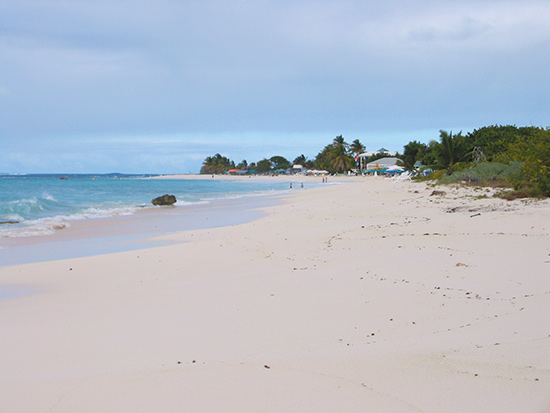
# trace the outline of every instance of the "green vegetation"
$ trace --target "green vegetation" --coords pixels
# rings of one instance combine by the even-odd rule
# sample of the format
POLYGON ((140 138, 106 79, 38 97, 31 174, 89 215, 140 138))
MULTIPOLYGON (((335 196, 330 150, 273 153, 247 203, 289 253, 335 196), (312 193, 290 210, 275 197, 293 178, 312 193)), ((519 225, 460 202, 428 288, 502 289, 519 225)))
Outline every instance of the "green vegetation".
POLYGON ((492 126, 480 128, 464 136, 460 133, 456 135, 441 130, 439 142, 433 141, 426 145, 414 141, 405 146, 403 158, 404 163, 409 170, 413 169, 411 165, 419 161, 436 171, 429 177, 442 183, 465 182, 486 185, 513 186, 515 191, 506 195, 509 199, 526 196, 550 196, 550 128, 530 127, 492 126))
POLYGON ((274 170, 285 169, 285 170, 291 167, 292 166, 290 162, 288 160, 281 156, 274 156, 269 159, 271 163, 271 169, 274 170))
POLYGON ((235 168, 234 162, 225 157, 220 155, 221 154, 217 154, 211 157, 207 157, 204 161, 200 173, 203 174, 217 174, 226 172, 227 170, 235 168))
POLYGON ((521 175, 514 180, 515 186, 518 190, 526 187, 533 186, 537 188, 541 195, 546 196, 550 196, 550 128, 543 129, 538 127, 530 136, 520 136, 511 144, 507 148, 500 156, 501 159, 518 162, 522 162, 521 175))
POLYGON ((425 144, 416 141, 412 141, 404 147, 404 153, 402 159, 403 164, 406 171, 411 171, 415 169, 415 165, 418 161, 423 164, 432 164, 435 159, 430 159, 427 163, 425 158, 428 151, 428 146, 425 144))
POLYGON ((517 178, 520 174, 522 164, 519 162, 512 162, 509 164, 503 164, 495 162, 484 162, 452 174, 444 176, 440 179, 440 183, 447 184, 461 182, 475 184, 480 184, 501 186, 508 187, 507 182, 509 182, 513 179, 517 178))
POLYGON ((466 136, 467 145, 471 148, 481 148, 487 161, 491 161, 495 160, 503 153, 507 151, 510 146, 520 140, 529 138, 537 134, 540 128, 532 127, 518 127, 509 125, 507 126, 494 126, 484 127, 475 130, 466 136))
MULTIPOLYGON (((465 182, 470 184, 509 187, 515 190, 504 195, 509 199, 522 196, 550 196, 550 128, 533 127, 501 126, 496 125, 483 127, 466 134, 440 131, 439 140, 432 140, 427 144, 413 140, 405 145, 403 155, 397 155, 407 171, 433 171, 428 177, 417 179, 431 179, 442 183, 465 182)), ((325 170, 331 173, 344 173, 355 167, 354 157, 366 150, 364 146, 357 138, 349 145, 340 134, 311 160, 302 154, 296 157, 292 163, 282 156, 276 156, 248 164, 245 159, 235 167, 234 162, 218 154, 206 158, 200 173, 222 173, 235 168, 244 171, 255 171, 259 173, 270 173, 291 168, 293 164, 307 168, 325 170)), ((388 155, 382 153, 377 153, 364 161, 371 162, 388 155)))
POLYGON ((350 152, 355 156, 356 156, 365 152, 365 146, 357 139, 353 141, 349 147, 350 152))
POLYGON ((350 145, 346 143, 341 134, 334 139, 332 143, 326 146, 317 156, 314 162, 314 167, 317 169, 323 169, 332 172, 338 172, 336 173, 344 172, 353 166, 353 159, 350 150, 350 145))
POLYGON ((231 169, 237 169, 249 172, 254 171, 261 174, 270 173, 274 173, 281 170, 287 170, 294 165, 300 165, 309 169, 320 169, 328 171, 330 173, 344 173, 355 166, 353 156, 364 152, 365 148, 363 144, 357 139, 353 141, 351 145, 346 142, 341 134, 339 135, 317 155, 314 160, 308 160, 303 154, 296 157, 292 163, 282 156, 274 156, 269 159, 265 158, 257 162, 248 164, 245 159, 235 167, 234 162, 225 157, 217 154, 212 157, 207 157, 204 161, 200 172, 201 174, 224 173, 231 169))
POLYGON ((313 167, 313 162, 312 160, 308 160, 303 154, 295 158, 293 162, 293 165, 302 165, 300 166, 310 169, 314 168, 313 167))
POLYGON ((471 152, 471 151, 460 131, 457 135, 453 135, 452 131, 449 133, 442 130, 440 132, 440 142, 433 141, 430 145, 435 155, 439 167, 447 170, 449 174, 452 173, 453 169, 459 162, 463 162, 471 152))

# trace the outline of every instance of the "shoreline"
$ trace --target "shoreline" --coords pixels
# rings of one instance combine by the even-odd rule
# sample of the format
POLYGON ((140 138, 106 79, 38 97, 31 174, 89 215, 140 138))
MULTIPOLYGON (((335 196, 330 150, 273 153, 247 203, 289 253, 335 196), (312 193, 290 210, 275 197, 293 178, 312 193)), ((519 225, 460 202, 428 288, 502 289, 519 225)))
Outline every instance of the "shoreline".
MULTIPOLYGON (((261 208, 280 202, 281 197, 288 196, 291 192, 287 191, 271 195, 242 195, 237 197, 221 198, 198 204, 159 208, 150 205, 137 208, 135 213, 103 217, 87 218, 65 221, 53 233, 28 236, 0 237, 0 266, 73 258, 119 252, 164 245, 161 241, 154 242, 150 240, 167 233, 241 224, 262 217, 261 208)), ((294 183, 303 182, 308 190, 308 183, 318 183, 321 178, 279 175, 255 177, 251 180, 274 180, 294 183)), ((182 175, 152 176, 139 179, 200 180, 213 179, 208 175, 182 175)), ((226 181, 241 181, 248 182, 247 177, 216 174, 216 178, 226 181)), ((333 182, 350 182, 349 177, 336 177, 333 182)), ((300 186, 295 186, 294 190, 301 190, 300 186)))
POLYGON ((173 207, 145 207, 134 214, 72 221, 71 225, 52 234, 24 237, 4 238, 0 246, 0 266, 23 264, 107 254, 160 246, 168 244, 154 239, 170 233, 236 225, 251 221, 262 216, 261 208, 278 203, 282 194, 266 196, 245 196, 234 199, 221 199, 198 205, 173 207))
MULTIPOLYGON (((319 175, 302 175, 298 174, 292 175, 279 174, 275 175, 242 175, 220 174, 168 174, 166 175, 161 175, 148 177, 143 179, 151 179, 155 180, 164 179, 181 179, 204 180, 218 179, 221 180, 274 180, 272 179, 286 180, 294 182, 298 181, 311 182, 319 182, 323 176, 319 175)), ((353 178, 361 178, 361 176, 347 175, 340 175, 334 176, 330 175, 326 175, 330 180, 334 180, 336 182, 348 181, 353 178)))
POLYGON ((507 201, 484 197, 486 190, 451 186, 441 187, 438 195, 426 184, 367 178, 345 185, 331 185, 293 193, 279 204, 263 207, 263 217, 240 225, 172 233, 154 238, 170 245, 105 255, 0 268, 0 287, 34 288, 33 294, 0 300, 0 329, 11 332, 0 343, 0 362, 4 367, 0 396, 9 411, 182 411, 361 411, 546 411, 550 406, 550 340, 546 315, 550 300, 550 246, 550 201, 507 201))

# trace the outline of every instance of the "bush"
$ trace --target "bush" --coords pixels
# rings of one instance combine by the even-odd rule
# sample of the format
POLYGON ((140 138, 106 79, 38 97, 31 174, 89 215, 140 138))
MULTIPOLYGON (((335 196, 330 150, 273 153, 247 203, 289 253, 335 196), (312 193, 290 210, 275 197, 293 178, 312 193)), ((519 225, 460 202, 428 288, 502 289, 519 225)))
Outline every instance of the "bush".
POLYGON ((447 170, 439 170, 433 172, 428 175, 424 176, 418 176, 414 178, 415 180, 422 181, 426 181, 439 180, 443 178, 443 177, 447 175, 447 170))
POLYGON ((472 167, 452 174, 448 176, 442 177, 440 182, 443 184, 447 184, 465 181, 465 182, 478 184, 491 183, 498 181, 510 181, 520 175, 521 168, 522 166, 520 162, 512 162, 508 165, 499 163, 492 163, 484 162, 472 167))
POLYGON ((459 162, 457 163, 456 163, 451 167, 447 170, 448 175, 450 175, 459 172, 464 171, 472 167, 472 163, 470 162, 459 162))
POLYGON ((522 162, 521 175, 521 179, 517 182, 525 181, 535 185, 541 193, 546 196, 550 196, 550 128, 545 129, 538 129, 536 133, 528 139, 522 139, 509 146, 508 150, 504 156, 510 159, 522 162))
POLYGON ((513 191, 502 192, 499 196, 504 199, 508 200, 512 200, 526 198, 540 198, 544 197, 539 188, 533 184, 527 183, 527 184, 516 186, 513 191))

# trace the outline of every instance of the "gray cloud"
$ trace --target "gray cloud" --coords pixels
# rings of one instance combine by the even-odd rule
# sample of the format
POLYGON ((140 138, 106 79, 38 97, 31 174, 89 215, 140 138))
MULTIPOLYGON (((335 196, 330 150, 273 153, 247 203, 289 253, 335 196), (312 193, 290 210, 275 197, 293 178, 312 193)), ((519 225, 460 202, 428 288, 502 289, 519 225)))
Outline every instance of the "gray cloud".
MULTIPOLYGON (((346 131, 367 141, 445 128, 466 129, 494 123, 548 124, 548 58, 545 52, 550 45, 550 33, 545 17, 550 14, 550 6, 544 1, 395 1, 270 1, 87 1, 21 1, 3 2, 0 6, 0 100, 1 142, 14 141, 14 153, 23 153, 24 142, 58 140, 79 146, 79 136, 88 136, 104 144, 115 136, 147 136, 134 146, 148 155, 154 146, 166 147, 163 138, 178 135, 192 146, 194 137, 237 151, 234 136, 274 137, 317 136, 319 149, 336 135, 346 131)), ((98 160, 107 165, 111 155, 98 149, 98 160)), ((393 141, 397 149, 408 141, 393 141)), ((211 148, 198 145, 197 154, 211 148)), ((242 157, 252 148, 252 137, 242 157)), ((187 152, 179 155, 192 159, 187 152)))

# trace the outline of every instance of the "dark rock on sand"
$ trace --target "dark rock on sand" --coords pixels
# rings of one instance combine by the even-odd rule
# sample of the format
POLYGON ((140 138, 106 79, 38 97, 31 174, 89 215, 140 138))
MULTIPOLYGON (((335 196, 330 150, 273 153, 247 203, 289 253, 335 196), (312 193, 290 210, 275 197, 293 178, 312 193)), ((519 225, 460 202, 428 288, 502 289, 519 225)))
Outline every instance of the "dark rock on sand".
POLYGON ((151 201, 153 205, 172 205, 177 202, 176 197, 173 195, 164 194, 166 195, 164 195, 156 198, 151 201))

